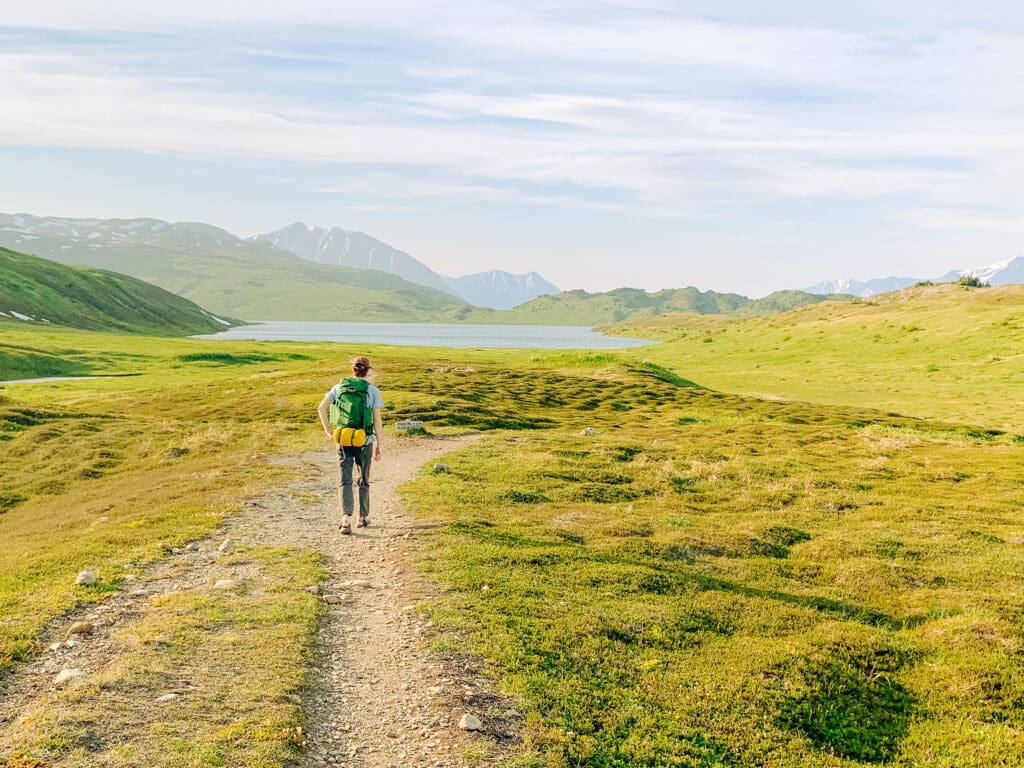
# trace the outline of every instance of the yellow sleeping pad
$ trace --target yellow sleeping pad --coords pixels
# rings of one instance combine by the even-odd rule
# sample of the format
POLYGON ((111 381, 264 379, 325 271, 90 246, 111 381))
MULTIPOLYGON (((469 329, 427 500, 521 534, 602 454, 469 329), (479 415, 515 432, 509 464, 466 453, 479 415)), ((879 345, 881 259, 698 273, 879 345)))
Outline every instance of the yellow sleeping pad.
POLYGON ((356 429, 349 427, 343 428, 335 428, 333 435, 334 441, 338 444, 345 447, 361 447, 365 445, 366 441, 366 432, 362 429, 356 429))

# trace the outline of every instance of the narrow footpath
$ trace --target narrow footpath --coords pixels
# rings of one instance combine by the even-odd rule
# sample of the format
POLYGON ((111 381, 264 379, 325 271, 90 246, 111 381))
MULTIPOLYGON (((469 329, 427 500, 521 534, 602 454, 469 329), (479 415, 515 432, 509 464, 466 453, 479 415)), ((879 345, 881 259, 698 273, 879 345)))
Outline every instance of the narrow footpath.
MULTIPOLYGON (((222 578, 246 578, 243 567, 223 566, 217 549, 226 540, 234 547, 290 547, 321 552, 329 576, 322 584, 312 586, 328 608, 314 655, 311 683, 301 703, 306 717, 304 768, 451 768, 491 766, 502 763, 522 726, 522 715, 495 694, 473 660, 442 658, 429 647, 438 631, 418 609, 435 598, 435 588, 418 575, 409 546, 433 524, 407 514, 399 502, 397 488, 429 463, 477 438, 466 436, 457 438, 411 437, 387 441, 382 459, 371 468, 371 526, 341 535, 336 453, 326 443, 322 449, 275 459, 276 464, 296 469, 298 478, 262 497, 250 499, 216 536, 173 551, 168 558, 150 567, 100 605, 86 605, 54 622, 40 641, 52 648, 8 673, 0 687, 0 755, 17 747, 34 713, 52 711, 54 675, 63 667, 76 667, 91 676, 116 667, 124 644, 117 639, 118 629, 144 618, 161 596, 196 589, 222 578), (85 619, 92 625, 87 642, 61 644, 73 623, 85 619), (464 715, 477 719, 478 731, 459 727, 464 715)), ((135 728, 160 716, 161 697, 152 702, 153 691, 139 691, 135 728)), ((131 724, 110 723, 103 728, 103 742, 130 744, 138 735, 131 724)), ((94 712, 96 722, 103 722, 102 712, 94 712)))
POLYGON ((519 713, 494 697, 475 668, 444 661, 430 651, 429 642, 433 629, 415 607, 431 598, 431 588, 418 574, 409 557, 408 543, 430 524, 403 511, 396 488, 414 477, 422 466, 476 439, 472 436, 456 438, 406 438, 389 440, 371 470, 371 525, 342 536, 337 488, 337 459, 331 448, 290 457, 282 462, 301 468, 303 477, 277 495, 250 502, 248 513, 237 518, 227 535, 252 544, 284 544, 319 550, 325 555, 330 577, 320 588, 330 610, 321 630, 317 652, 316 683, 304 704, 308 720, 306 765, 318 768, 390 768, 396 766, 478 766, 498 762, 518 723, 519 713), (463 715, 475 716, 485 726, 477 735, 458 728, 463 715), (296 497, 308 499, 297 507, 296 497))

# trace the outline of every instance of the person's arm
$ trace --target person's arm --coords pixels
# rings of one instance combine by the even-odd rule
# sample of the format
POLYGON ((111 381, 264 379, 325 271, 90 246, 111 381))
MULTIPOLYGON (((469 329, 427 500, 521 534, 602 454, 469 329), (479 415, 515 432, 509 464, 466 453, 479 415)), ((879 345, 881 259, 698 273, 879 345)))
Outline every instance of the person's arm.
POLYGON ((331 403, 329 396, 325 396, 318 406, 317 411, 321 425, 326 436, 333 442, 334 442, 328 419, 329 408, 331 403))
POLYGON ((381 408, 374 408, 372 413, 374 434, 375 436, 374 443, 375 447, 374 452, 374 456, 375 460, 380 460, 381 456, 381 439, 383 431, 382 424, 381 408))

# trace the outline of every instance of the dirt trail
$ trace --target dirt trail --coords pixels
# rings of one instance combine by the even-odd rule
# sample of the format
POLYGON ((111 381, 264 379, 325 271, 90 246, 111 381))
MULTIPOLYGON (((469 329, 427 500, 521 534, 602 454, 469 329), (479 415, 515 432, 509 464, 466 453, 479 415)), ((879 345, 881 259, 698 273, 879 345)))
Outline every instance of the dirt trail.
MULTIPOLYGON (((430 586, 418 575, 410 559, 409 543, 426 525, 401 509, 396 490, 425 464, 475 439, 471 436, 455 438, 412 437, 387 441, 381 462, 374 462, 371 477, 371 525, 348 536, 340 534, 336 455, 330 448, 279 458, 275 462, 299 469, 300 478, 265 496, 247 501, 241 513, 230 518, 223 534, 176 552, 99 606, 86 607, 54 623, 42 640, 45 644, 65 636, 72 621, 88 617, 97 627, 90 641, 57 657, 46 652, 10 673, 0 684, 0 732, 16 733, 20 712, 52 695, 48 682, 61 666, 77 666, 92 674, 116 662, 117 644, 111 641, 112 630, 144 614, 153 595, 187 588, 219 576, 216 546, 226 536, 238 545, 290 546, 322 552, 330 577, 318 587, 330 611, 321 628, 311 689, 303 701, 307 722, 304 767, 353 768, 479 765, 500 762, 522 716, 489 692, 484 678, 471 666, 443 661, 428 649, 433 629, 414 607, 431 596, 430 586), (483 733, 473 735, 459 729, 458 721, 465 712, 483 720, 483 733)), ((118 738, 131 742, 132 733, 120 733, 118 738)))
POLYGON ((317 549, 325 554, 331 578, 321 587, 326 600, 335 601, 321 630, 317 659, 317 685, 305 704, 308 721, 306 765, 366 768, 401 766, 458 766, 495 756, 516 713, 496 714, 503 706, 488 694, 473 670, 447 665, 429 652, 426 641, 432 630, 414 608, 419 601, 429 598, 429 589, 408 560, 407 542, 424 525, 401 509, 396 487, 413 477, 421 466, 475 438, 443 439, 409 438, 388 441, 381 460, 371 467, 371 525, 348 536, 340 534, 336 457, 329 449, 287 459, 301 467, 308 478, 293 483, 288 494, 258 501, 264 511, 240 518, 234 534, 242 541, 289 543, 317 549), (463 712, 483 719, 497 740, 474 738, 456 727, 463 712), (295 492, 318 500, 296 511, 295 492), (244 530, 246 520, 257 523, 258 528, 244 530))

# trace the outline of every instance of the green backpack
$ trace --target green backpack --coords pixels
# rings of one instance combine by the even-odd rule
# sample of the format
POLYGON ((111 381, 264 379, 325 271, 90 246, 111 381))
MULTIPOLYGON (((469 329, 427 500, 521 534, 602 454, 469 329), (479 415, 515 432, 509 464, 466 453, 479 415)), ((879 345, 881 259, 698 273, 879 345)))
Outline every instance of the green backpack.
POLYGON ((350 428, 364 430, 367 435, 372 434, 373 428, 372 410, 368 405, 368 391, 369 383, 364 379, 350 377, 342 380, 339 385, 339 391, 336 401, 330 405, 329 419, 332 426, 339 428, 350 428))

